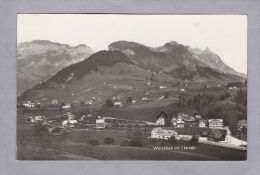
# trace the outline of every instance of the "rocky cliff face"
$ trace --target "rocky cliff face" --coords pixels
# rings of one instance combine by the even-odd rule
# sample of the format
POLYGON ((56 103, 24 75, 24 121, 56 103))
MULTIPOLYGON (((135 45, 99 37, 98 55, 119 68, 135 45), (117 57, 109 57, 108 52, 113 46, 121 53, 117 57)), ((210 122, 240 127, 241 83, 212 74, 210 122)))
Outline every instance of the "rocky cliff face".
POLYGON ((35 40, 31 42, 18 43, 17 48, 17 91, 18 95, 37 84, 45 81, 55 74, 60 70, 72 64, 79 62, 88 57, 94 52, 91 48, 83 44, 73 47, 65 44, 55 43, 50 41, 44 40, 35 40))
POLYGON ((190 47, 190 51, 194 54, 192 55, 198 60, 204 63, 210 67, 214 69, 218 70, 222 72, 236 75, 244 77, 246 77, 246 75, 238 72, 236 71, 232 68, 225 64, 218 55, 214 53, 208 48, 204 49, 206 50, 202 50, 195 48, 197 49, 191 49, 190 47))

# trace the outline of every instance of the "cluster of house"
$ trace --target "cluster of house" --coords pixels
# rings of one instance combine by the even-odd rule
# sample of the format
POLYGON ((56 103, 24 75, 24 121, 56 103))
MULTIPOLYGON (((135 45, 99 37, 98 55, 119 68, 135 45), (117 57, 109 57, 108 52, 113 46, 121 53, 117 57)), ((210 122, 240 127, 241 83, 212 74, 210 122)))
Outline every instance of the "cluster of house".
POLYGON ((28 116, 27 118, 27 122, 32 123, 42 122, 47 118, 44 116, 39 116, 41 115, 37 116, 28 116))
POLYGON ((40 103, 36 103, 32 101, 24 101, 22 104, 23 107, 28 108, 34 108, 38 106, 39 104, 40 106, 40 103))
POLYGON ((176 116, 178 117, 175 117, 169 118, 165 112, 161 112, 156 118, 156 120, 155 124, 161 126, 172 126, 176 128, 193 127, 198 127, 203 128, 207 127, 213 129, 213 128, 218 129, 224 128, 223 127, 223 119, 210 119, 206 120, 202 119, 201 115, 197 115, 193 116, 181 113, 176 116))
POLYGON ((171 138, 172 136, 176 136, 179 134, 171 128, 169 127, 160 128, 162 127, 155 127, 157 128, 153 128, 151 132, 151 138, 163 139, 167 140, 171 138))
POLYGON ((78 122, 75 118, 75 115, 69 112, 67 114, 67 119, 63 121, 62 122, 62 127, 71 127, 72 128, 77 126, 78 122))

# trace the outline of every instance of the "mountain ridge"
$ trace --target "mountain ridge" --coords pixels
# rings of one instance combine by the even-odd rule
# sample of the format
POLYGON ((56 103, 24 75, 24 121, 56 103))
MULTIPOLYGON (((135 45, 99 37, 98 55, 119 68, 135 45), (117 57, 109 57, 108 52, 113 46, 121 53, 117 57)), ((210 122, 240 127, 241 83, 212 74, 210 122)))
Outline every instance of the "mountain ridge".
POLYGON ((58 71, 67 66, 83 60, 94 52, 91 48, 86 45, 82 44, 74 47, 64 44, 57 43, 47 40, 34 40, 30 42, 17 43, 17 90, 18 95, 35 85, 39 83, 47 80, 58 71))

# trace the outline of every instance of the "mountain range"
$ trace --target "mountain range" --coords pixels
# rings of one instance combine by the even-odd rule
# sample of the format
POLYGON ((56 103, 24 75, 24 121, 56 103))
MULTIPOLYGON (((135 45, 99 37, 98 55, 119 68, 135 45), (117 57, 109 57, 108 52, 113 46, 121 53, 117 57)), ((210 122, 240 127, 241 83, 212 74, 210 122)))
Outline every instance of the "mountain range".
MULTIPOLYGON (((85 59, 70 65, 62 69, 45 81, 36 85, 22 94, 21 98, 35 100, 57 99, 64 102, 76 100, 85 101, 91 97, 95 97, 102 102, 109 97, 114 96, 120 96, 123 98, 129 96, 143 96, 145 92, 161 85, 174 88, 172 85, 180 82, 210 82, 221 83, 237 81, 242 81, 245 79, 240 74, 228 66, 215 54, 208 49, 203 51, 185 46, 174 41, 167 43, 162 46, 154 48, 133 42, 123 41, 117 41, 109 45, 107 51, 104 50, 94 53, 85 59), (153 84, 149 88, 147 82, 153 84)), ((21 51, 20 57, 17 61, 25 59, 21 51)), ((63 44, 61 48, 67 48, 63 44)), ((79 60, 84 58, 80 57, 79 60)), ((49 55, 45 55, 49 58, 49 55)))
POLYGON ((66 44, 55 43, 47 40, 35 40, 31 42, 25 42, 17 44, 17 91, 18 95, 22 93, 26 90, 41 82, 48 80, 51 76, 55 75, 58 71, 72 64, 82 61, 94 52, 91 48, 83 44, 73 47, 66 44))

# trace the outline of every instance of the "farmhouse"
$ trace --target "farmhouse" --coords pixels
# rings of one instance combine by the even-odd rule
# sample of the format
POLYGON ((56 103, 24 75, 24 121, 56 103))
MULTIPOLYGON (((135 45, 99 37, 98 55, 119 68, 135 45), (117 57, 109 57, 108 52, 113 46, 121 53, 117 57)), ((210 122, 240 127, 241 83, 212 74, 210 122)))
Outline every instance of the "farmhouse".
POLYGON ((78 123, 77 120, 66 120, 62 122, 62 126, 65 127, 76 127, 78 123))
POLYGON ((209 128, 214 129, 214 128, 219 129, 223 128, 223 119, 210 119, 208 120, 209 128))
POLYGON ((208 125, 206 125, 207 121, 202 119, 203 120, 199 120, 198 126, 200 127, 198 128, 204 128, 208 125))
POLYGON ((61 108, 64 109, 70 109, 71 107, 71 105, 69 104, 64 104, 66 105, 62 105, 61 108))
POLYGON ((176 127, 179 128, 184 128, 184 121, 181 119, 177 119, 176 123, 176 127))
POLYGON ((177 134, 178 133, 171 128, 165 127, 166 128, 157 127, 153 129, 152 128, 151 134, 151 138, 161 139, 165 139, 166 140, 172 137, 172 136, 176 136, 177 134))
POLYGON ((104 119, 100 116, 98 116, 98 118, 96 120, 96 128, 105 128, 106 124, 104 119))
POLYGON ((156 125, 165 126, 170 126, 170 120, 165 112, 162 111, 156 118, 156 123, 155 121, 156 125))
POLYGON ((41 122, 44 120, 45 120, 46 117, 44 116, 29 116, 28 119, 28 121, 32 123, 41 122))
POLYGON ((35 108, 36 106, 36 104, 35 103, 31 101, 26 101, 28 102, 23 102, 23 104, 22 105, 27 108, 35 108))
POLYGON ((114 104, 114 106, 119 107, 123 107, 123 106, 122 102, 118 101, 115 101, 114 104))
POLYGON ((51 103, 54 104, 58 104, 58 100, 57 99, 53 99, 51 103))

